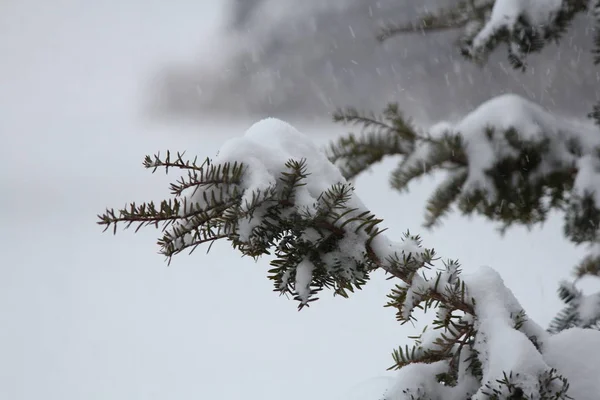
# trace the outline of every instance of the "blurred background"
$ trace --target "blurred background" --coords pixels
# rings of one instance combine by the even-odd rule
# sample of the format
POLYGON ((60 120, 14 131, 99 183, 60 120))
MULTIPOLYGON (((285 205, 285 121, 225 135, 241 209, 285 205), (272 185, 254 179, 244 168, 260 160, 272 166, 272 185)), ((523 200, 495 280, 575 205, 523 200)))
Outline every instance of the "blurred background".
MULTIPOLYGON (((115 3, 86 0, 3 0, 0 4, 0 239, 0 399, 164 399, 168 398, 253 399, 357 399, 379 394, 393 375, 385 373, 393 347, 403 345, 416 328, 396 324, 392 310, 382 308, 390 282, 377 275, 365 290, 346 300, 325 295, 311 308, 298 313, 295 302, 275 296, 265 276, 269 260, 243 260, 223 242, 207 254, 180 255, 168 269, 155 244, 158 232, 102 234, 95 215, 130 201, 160 200, 168 195, 168 183, 174 176, 152 175, 140 167, 144 155, 169 149, 203 157, 214 155, 226 139, 242 134, 254 121, 269 116, 287 119, 322 146, 347 130, 330 122, 330 114, 336 107, 352 105, 374 110, 393 100, 423 125, 462 115, 491 96, 510 91, 529 97, 555 112, 583 118, 596 99, 597 74, 590 61, 591 31, 587 18, 576 20, 577 28, 556 47, 534 57, 526 74, 509 70, 505 53, 499 52, 483 69, 467 63, 457 53, 454 33, 402 36, 380 46, 373 36, 382 20, 411 21, 420 11, 453 1, 378 0, 213 0, 195 1, 123 0, 115 3)), ((436 181, 428 178, 403 195, 388 189, 387 175, 396 160, 387 160, 356 181, 358 194, 385 222, 392 237, 405 231, 422 232, 426 244, 445 257, 460 258, 467 272, 481 265, 496 267, 534 320, 545 326, 561 305, 555 294, 558 280, 566 277, 583 252, 563 240, 560 215, 530 232, 517 227, 501 237, 490 223, 454 215, 432 233, 421 229, 424 202, 436 181)))
POLYGON ((411 23, 425 11, 453 5, 454 0, 429 0, 423 1, 399 0, 308 0, 301 2, 286 0, 228 0, 230 5, 218 29, 218 39, 211 44, 216 49, 214 57, 199 56, 197 60, 165 62, 157 72, 152 89, 150 113, 156 115, 199 117, 208 112, 222 112, 261 115, 265 113, 316 119, 327 118, 330 112, 337 107, 349 105, 369 109, 379 109, 389 101, 398 101, 405 111, 419 121, 436 120, 460 116, 491 96, 507 92, 517 93, 552 109, 579 115, 598 96, 594 85, 588 84, 597 81, 596 70, 581 65, 592 65, 590 52, 593 28, 590 18, 580 17, 572 24, 577 27, 567 35, 559 45, 531 58, 528 72, 513 71, 509 66, 505 49, 496 53, 484 68, 464 61, 454 44, 460 32, 449 30, 426 34, 421 33, 398 36, 381 44, 376 41, 377 30, 384 22, 411 23))

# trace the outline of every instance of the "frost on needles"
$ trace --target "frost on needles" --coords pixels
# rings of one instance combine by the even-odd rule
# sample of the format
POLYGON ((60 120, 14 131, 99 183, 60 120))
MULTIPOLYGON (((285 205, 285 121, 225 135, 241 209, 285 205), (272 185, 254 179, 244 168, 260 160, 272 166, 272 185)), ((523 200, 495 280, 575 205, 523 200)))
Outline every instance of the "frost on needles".
MULTIPOLYGON (((463 399, 566 399, 575 394, 578 400, 593 399, 587 394, 600 392, 598 380, 589 379, 577 384, 578 370, 569 367, 568 358, 560 352, 564 333, 583 339, 587 331, 571 330, 553 336, 527 318, 524 310, 496 272, 486 267, 464 277, 456 260, 440 261, 433 250, 424 246, 420 238, 407 232, 399 242, 386 238, 380 220, 362 204, 352 185, 318 148, 290 125, 275 119, 266 119, 252 126, 244 136, 227 142, 213 161, 208 159, 201 163, 185 160, 182 154, 146 157, 144 164, 149 169, 177 169, 183 174, 171 187, 173 198, 159 203, 132 204, 120 210, 107 209, 98 222, 108 228, 153 226, 162 228, 163 234, 158 243, 163 254, 170 256, 223 238, 244 255, 256 258, 267 256, 272 260, 269 275, 276 292, 292 295, 301 309, 316 300, 318 291, 328 289, 344 297, 364 285, 374 270, 381 269, 397 282, 388 299, 388 306, 397 310, 397 319, 403 323, 411 320, 415 309, 435 310, 435 322, 409 346, 402 346, 393 352, 393 369, 400 370, 395 386, 385 395, 386 399, 456 400, 463 399)), ((600 346, 600 333, 585 339, 586 346, 600 346)), ((582 350, 576 360, 594 357, 582 350)))

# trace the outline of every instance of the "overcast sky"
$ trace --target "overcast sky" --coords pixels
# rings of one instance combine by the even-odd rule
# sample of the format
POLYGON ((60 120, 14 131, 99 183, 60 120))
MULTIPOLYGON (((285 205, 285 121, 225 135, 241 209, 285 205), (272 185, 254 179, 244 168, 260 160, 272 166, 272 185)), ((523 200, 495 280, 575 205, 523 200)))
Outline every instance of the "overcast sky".
MULTIPOLYGON (((3 256, 0 267, 0 398, 14 400, 95 399, 128 400, 169 399, 344 399, 368 379, 384 376, 392 349, 406 342, 410 327, 397 326, 391 310, 382 308, 389 283, 378 275, 364 291, 347 300, 328 297, 298 314, 295 302, 275 296, 265 275, 269 262, 242 259, 223 243, 206 256, 201 250, 191 256, 181 255, 167 268, 155 244, 157 232, 103 234, 94 221, 106 206, 123 206, 125 202, 166 197, 168 177, 141 170, 142 156, 162 149, 183 150, 201 156, 214 155, 223 141, 244 131, 253 121, 205 121, 201 123, 156 124, 139 119, 138 112, 148 75, 167 60, 205 57, 222 16, 220 1, 161 1, 123 0, 119 2, 5 0, 0 3, 0 163, 0 240, 3 256)), ((406 196, 387 190, 387 172, 393 164, 390 160, 357 181, 358 194, 386 223, 393 237, 408 229, 423 233, 426 245, 435 247, 442 256, 459 258, 467 270, 486 264, 499 270, 533 319, 546 325, 560 305, 555 295, 557 280, 567 276, 582 254, 563 239, 558 217, 531 233, 516 228, 501 239, 491 225, 478 219, 467 220, 454 215, 436 232, 421 231, 424 199, 433 186, 428 179, 406 196)), ((342 128, 299 123, 299 128, 323 145, 342 128)))

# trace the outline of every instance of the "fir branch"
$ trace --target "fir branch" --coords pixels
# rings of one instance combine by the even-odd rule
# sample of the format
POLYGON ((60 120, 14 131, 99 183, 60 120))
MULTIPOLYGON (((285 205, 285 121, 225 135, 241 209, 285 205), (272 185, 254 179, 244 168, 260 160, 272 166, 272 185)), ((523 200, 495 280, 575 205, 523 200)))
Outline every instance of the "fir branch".
POLYGON ((152 169, 153 174, 159 168, 165 168, 165 172, 168 173, 169 168, 200 170, 209 162, 209 159, 205 159, 203 163, 199 165, 197 163, 197 157, 190 161, 191 160, 184 160, 183 157, 186 152, 177 152, 174 159, 171 158, 171 152, 167 150, 165 158, 162 158, 159 152, 153 156, 148 155, 144 157, 143 166, 148 169, 152 169))
POLYGON ((404 117, 396 103, 389 103, 380 116, 370 113, 360 112, 354 108, 336 111, 333 116, 334 122, 361 126, 361 135, 357 137, 352 133, 331 144, 328 150, 328 155, 331 162, 337 165, 347 179, 351 179, 382 160, 385 156, 406 155, 413 153, 418 142, 423 141, 432 141, 432 139, 422 136, 417 132, 410 119, 404 117))
POLYGON ((398 370, 410 364, 419 363, 432 363, 446 360, 450 362, 450 366, 453 371, 452 375, 457 374, 457 356, 462 348, 466 345, 472 342, 475 332, 473 325, 459 321, 446 325, 440 326, 443 330, 436 340, 427 347, 423 347, 420 342, 420 337, 408 337, 411 339, 416 339, 417 343, 412 348, 407 345, 403 348, 394 349, 392 355, 394 362, 387 370, 398 370))
MULTIPOLYGON (((382 260, 372 246, 373 242, 383 231, 378 227, 382 221, 369 211, 349 205, 353 198, 353 187, 348 184, 335 184, 321 194, 312 210, 299 208, 294 204, 295 193, 304 185, 307 178, 306 160, 291 160, 286 163, 277 186, 261 192, 252 192, 249 201, 242 205, 244 193, 239 186, 243 173, 242 164, 236 163, 213 165, 209 159, 200 166, 183 161, 180 154, 175 162, 169 162, 169 154, 166 160, 155 159, 151 164, 164 167, 181 166, 197 174, 190 180, 197 188, 190 196, 180 199, 183 190, 176 190, 174 199, 161 202, 159 206, 151 202, 138 205, 134 203, 117 211, 108 208, 99 218, 99 224, 116 231, 118 225, 125 224, 125 228, 137 223, 137 229, 146 226, 162 227, 164 233, 158 243, 167 259, 187 249, 193 250, 200 244, 225 239, 244 254, 256 257, 274 251, 275 258, 272 262, 271 276, 278 291, 292 293, 301 301, 300 308, 308 304, 307 298, 300 299, 295 293, 295 285, 289 280, 294 277, 297 266, 305 259, 314 264, 311 296, 323 288, 333 288, 336 293, 344 296, 365 284, 371 271, 380 268, 410 284, 416 271, 432 261, 434 252, 425 250, 420 254, 399 254, 382 260), (343 253, 346 245, 342 242, 348 238, 361 237, 365 245, 362 258, 350 257, 343 253), (256 219, 258 223, 247 238, 240 237, 239 225, 256 219), (316 232, 307 236, 308 231, 316 232)), ((466 301, 435 287, 422 295, 432 301, 444 302, 457 309, 472 313, 472 306, 466 301)), ((419 243, 421 239, 407 234, 406 239, 419 243)))
POLYGON ((424 224, 425 228, 430 228, 439 223, 440 219, 448 213, 452 204, 456 201, 460 194, 468 175, 468 170, 463 167, 454 171, 450 172, 450 176, 441 183, 436 189, 427 201, 426 210, 426 216, 424 224))
POLYGON ((347 107, 349 108, 336 110, 332 115, 333 121, 352 125, 362 125, 364 130, 365 129, 373 127, 378 131, 384 131, 389 132, 394 130, 393 126, 388 123, 385 119, 371 112, 361 112, 357 109, 353 107, 347 107))
POLYGON ((351 107, 336 110, 333 114, 333 121, 347 125, 361 125, 363 131, 372 128, 376 132, 382 132, 393 133, 397 135, 401 138, 409 142, 413 141, 418 136, 411 120, 405 117, 401 111, 397 103, 389 103, 383 111, 381 115, 377 115, 371 112, 360 111, 355 108, 351 107))
POLYGON ((391 172, 390 183, 392 187, 400 191, 405 190, 412 181, 420 177, 434 172, 439 169, 445 169, 454 170, 454 169, 467 166, 467 161, 464 150, 464 145, 460 135, 447 134, 439 139, 434 139, 424 136, 419 138, 414 151, 402 159, 397 167, 391 172))
POLYGON ((280 201, 289 204, 293 203, 293 196, 298 188, 305 185, 304 180, 308 177, 306 158, 301 160, 290 160, 284 165, 290 172, 284 171, 282 173, 280 179, 283 184, 283 189, 280 197, 280 201))
POLYGON ((471 1, 462 0, 453 9, 440 9, 435 12, 428 12, 419 17, 418 21, 414 23, 404 24, 387 23, 380 28, 377 38, 381 43, 390 38, 401 34, 435 32, 463 28, 470 22, 481 19, 485 11, 490 8, 489 2, 483 2, 483 5, 476 5, 471 1))
POLYGON ((352 179, 373 165, 379 162, 386 156, 390 156, 409 153, 407 144, 395 134, 383 133, 368 133, 357 137, 353 134, 340 138, 337 142, 332 144, 329 150, 329 157, 332 162, 338 166, 346 179, 352 179))
MULTIPOLYGON (((387 23, 380 28, 377 38, 380 42, 401 34, 426 33, 462 29, 462 34, 459 40, 462 55, 471 61, 481 64, 485 63, 489 55, 501 44, 507 44, 508 52, 508 60, 514 69, 526 70, 526 64, 525 60, 529 54, 539 52, 548 44, 557 42, 562 38, 576 16, 587 11, 589 0, 563 0, 557 12, 548 16, 553 19, 547 24, 540 25, 530 22, 525 12, 516 19, 510 26, 497 24, 492 27, 488 27, 490 16, 496 0, 487 0, 475 2, 471 0, 461 0, 453 8, 441 9, 423 14, 417 22, 405 24, 387 23), (479 34, 487 28, 487 32, 484 37, 479 34)), ((594 54, 599 54, 598 50, 600 41, 600 36, 596 34, 595 41, 594 54)), ((595 17, 599 7, 598 2, 594 2, 595 17)))
POLYGON ((133 203, 117 211, 113 209, 106 209, 105 213, 98 216, 99 220, 98 224, 105 226, 104 231, 112 227, 116 234, 117 225, 124 223, 126 229, 137 223, 136 233, 141 227, 153 225, 157 228, 159 223, 162 223, 163 229, 177 220, 184 220, 204 211, 202 210, 194 211, 194 206, 187 207, 187 203, 176 199, 161 201, 158 209, 153 201, 139 205, 133 203))
POLYGON ((549 333, 556 333, 574 327, 597 329, 600 330, 600 294, 590 295, 587 296, 572 283, 565 281, 561 281, 558 290, 558 297, 565 303, 565 307, 557 313, 551 322, 548 329, 549 333), (582 309, 585 309, 585 315, 582 315, 582 309), (595 305, 589 302, 597 303, 595 305), (590 311, 595 310, 595 313, 590 311))

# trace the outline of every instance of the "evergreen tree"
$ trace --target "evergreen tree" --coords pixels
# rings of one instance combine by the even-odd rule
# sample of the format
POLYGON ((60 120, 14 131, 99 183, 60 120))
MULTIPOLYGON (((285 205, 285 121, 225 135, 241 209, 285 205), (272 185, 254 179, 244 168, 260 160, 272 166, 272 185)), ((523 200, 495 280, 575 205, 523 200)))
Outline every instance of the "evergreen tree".
MULTIPOLYGON (((182 154, 146 156, 144 166, 154 171, 160 168, 181 170, 184 175, 171 185, 172 198, 158 203, 131 204, 121 210, 107 209, 98 219, 105 228, 155 226, 163 229, 157 245, 168 259, 181 252, 224 239, 245 256, 271 258, 269 276, 276 292, 293 296, 301 309, 310 305, 324 288, 345 298, 368 282, 372 272, 381 269, 396 282, 386 305, 395 309, 399 323, 412 321, 414 309, 435 310, 434 325, 415 338, 413 344, 393 351, 393 368, 399 370, 396 386, 385 395, 386 399, 436 400, 461 399, 596 399, 600 390, 597 372, 600 367, 600 331, 577 328, 562 330, 567 326, 592 326, 597 320, 597 309, 572 285, 563 284, 561 291, 569 306, 550 333, 531 320, 495 270, 484 268, 464 275, 457 260, 443 260, 417 236, 407 231, 401 241, 391 241, 381 227, 384 222, 362 204, 349 180, 389 154, 403 156, 391 179, 393 187, 404 190, 411 180, 441 168, 448 175, 427 204, 426 226, 434 226, 454 203, 465 213, 479 213, 508 227, 514 223, 531 224, 543 221, 550 209, 561 208, 566 214, 565 234, 576 243, 595 243, 600 212, 596 206, 596 175, 600 168, 600 136, 596 127, 552 115, 529 101, 507 95, 488 101, 457 124, 442 123, 425 132, 414 127, 395 105, 389 105, 380 117, 351 110, 337 112, 335 120, 362 125, 363 133, 342 138, 324 153, 290 125, 271 118, 253 125, 244 136, 227 142, 214 160, 186 160, 182 154), (584 302, 590 314, 581 315, 584 302)), ((535 9, 537 2, 476 1, 461 2, 458 9, 425 16, 419 26, 424 29, 465 28, 464 54, 479 61, 502 41, 509 45, 509 58, 522 69, 527 52, 540 50, 547 41, 559 38, 575 15, 586 10, 583 1, 539 1, 545 8, 535 9), (527 8, 501 8, 526 4, 527 8)), ((600 253, 592 253, 578 269, 580 274, 598 274, 600 253)), ((386 27, 382 39, 414 27, 386 27)))

